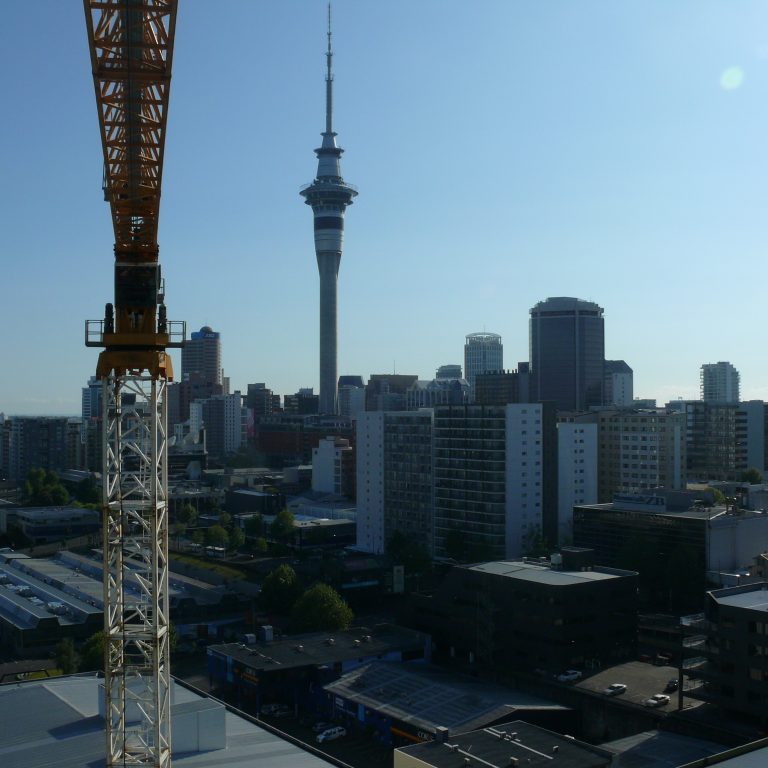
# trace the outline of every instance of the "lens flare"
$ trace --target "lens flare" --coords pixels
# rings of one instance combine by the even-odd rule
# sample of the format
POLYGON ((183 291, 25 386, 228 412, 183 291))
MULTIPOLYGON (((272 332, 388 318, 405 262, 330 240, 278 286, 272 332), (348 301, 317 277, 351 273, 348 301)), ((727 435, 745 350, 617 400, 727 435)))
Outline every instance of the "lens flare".
POLYGON ((723 71, 720 77, 720 85, 722 89, 728 91, 737 89, 742 85, 744 78, 744 72, 739 66, 732 66, 723 71))

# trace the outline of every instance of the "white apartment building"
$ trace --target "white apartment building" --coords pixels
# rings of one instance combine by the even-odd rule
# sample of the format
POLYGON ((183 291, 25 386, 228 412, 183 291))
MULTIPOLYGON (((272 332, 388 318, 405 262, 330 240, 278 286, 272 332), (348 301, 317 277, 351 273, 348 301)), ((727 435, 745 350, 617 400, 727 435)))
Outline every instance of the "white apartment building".
POLYGON ((573 508, 575 504, 595 504, 598 500, 598 429, 596 423, 561 422, 557 424, 558 438, 558 525, 559 543, 562 545, 573 542, 573 508))

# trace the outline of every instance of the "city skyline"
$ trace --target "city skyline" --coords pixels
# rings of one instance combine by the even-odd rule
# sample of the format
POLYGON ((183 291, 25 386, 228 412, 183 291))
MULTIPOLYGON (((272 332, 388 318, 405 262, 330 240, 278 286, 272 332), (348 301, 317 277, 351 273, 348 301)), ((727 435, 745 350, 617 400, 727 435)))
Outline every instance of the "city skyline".
MULTIPOLYGON (((528 309, 549 296, 576 296, 605 308, 606 358, 626 360, 634 370, 636 397, 698 399, 700 365, 726 359, 740 371, 743 399, 768 399, 768 364, 759 358, 752 328, 762 327, 762 244, 766 236, 763 180, 768 164, 761 134, 768 112, 762 96, 768 76, 768 9, 756 1, 733 7, 714 2, 628 3, 616 8, 585 1, 572 8, 487 1, 472 6, 447 0, 380 4, 334 2, 336 110, 346 149, 344 174, 366 189, 346 238, 347 263, 339 278, 339 373, 364 375, 393 370, 429 378, 439 365, 461 362, 464 336, 484 328, 502 335, 510 367, 528 357, 528 309)), ((323 103, 325 2, 231 2, 237 24, 215 29, 204 6, 184 5, 179 14, 160 221, 160 245, 170 319, 186 319, 188 334, 206 324, 222 334, 223 365, 234 390, 260 380, 280 394, 317 386, 317 291, 311 235, 295 189, 308 181, 323 103)), ((95 370, 97 356, 82 345, 84 320, 99 317, 111 295, 113 239, 109 211, 101 196, 101 156, 82 12, 78 4, 52 4, 34 27, 45 52, 25 65, 33 10, 21 5, 9 7, 1 33, 2 82, 16 115, 0 127, 4 147, 2 209, 7 217, 1 312, 6 331, 0 407, 6 414, 78 414, 81 389, 95 370)))

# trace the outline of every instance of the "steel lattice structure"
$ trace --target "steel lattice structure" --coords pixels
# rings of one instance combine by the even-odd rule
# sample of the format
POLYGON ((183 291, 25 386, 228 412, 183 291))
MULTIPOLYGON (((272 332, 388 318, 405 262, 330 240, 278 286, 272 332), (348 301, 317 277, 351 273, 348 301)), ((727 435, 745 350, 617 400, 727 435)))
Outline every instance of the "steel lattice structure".
POLYGON ((170 765, 171 753, 168 585, 167 428, 166 385, 174 376, 166 348, 183 345, 184 326, 174 333, 166 319, 157 238, 164 146, 177 0, 84 0, 85 13, 104 158, 104 194, 110 205, 115 236, 115 300, 106 307, 104 320, 86 322, 86 345, 102 347, 96 372, 102 384, 104 614, 105 618, 105 705, 107 768, 132 765, 165 768, 170 765))
POLYGON ((126 765, 170 766, 170 695, 168 587, 167 461, 165 380, 131 374, 106 378, 103 383, 104 529, 103 534, 106 653, 105 668, 107 766, 126 765))

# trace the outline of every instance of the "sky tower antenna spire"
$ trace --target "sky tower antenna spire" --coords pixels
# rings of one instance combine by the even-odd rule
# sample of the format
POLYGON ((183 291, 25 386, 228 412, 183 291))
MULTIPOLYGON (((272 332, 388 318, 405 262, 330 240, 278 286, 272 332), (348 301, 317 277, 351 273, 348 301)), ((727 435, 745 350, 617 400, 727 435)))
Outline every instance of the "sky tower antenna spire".
POLYGON ((332 123, 332 84, 333 80, 332 69, 332 56, 333 58, 332 45, 331 12, 331 4, 329 1, 328 6, 328 27, 327 36, 328 40, 326 56, 327 62, 326 87, 326 134, 333 134, 332 123))

